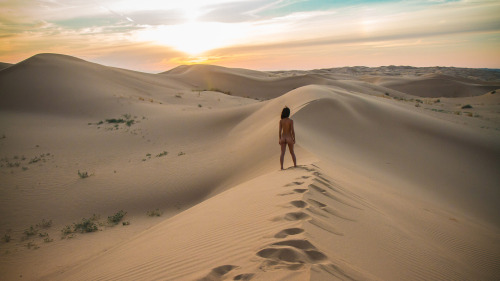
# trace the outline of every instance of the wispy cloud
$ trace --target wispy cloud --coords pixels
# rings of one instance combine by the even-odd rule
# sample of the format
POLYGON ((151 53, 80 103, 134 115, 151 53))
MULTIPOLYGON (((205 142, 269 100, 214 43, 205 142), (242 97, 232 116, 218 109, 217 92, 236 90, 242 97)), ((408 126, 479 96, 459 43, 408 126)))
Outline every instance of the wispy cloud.
MULTIPOLYGON (((0 60, 12 62, 34 53, 51 51, 96 58, 109 64, 118 57, 113 55, 113 48, 123 50, 138 50, 136 43, 141 45, 141 50, 155 53, 149 58, 159 59, 154 68, 180 62, 205 62, 232 64, 254 61, 271 62, 280 66, 279 58, 269 57, 277 54, 292 61, 311 61, 322 54, 324 63, 330 63, 337 55, 333 50, 342 48, 343 58, 349 57, 370 60, 375 48, 378 56, 394 59, 386 49, 406 51, 414 56, 420 53, 418 48, 424 48, 428 60, 432 59, 439 62, 442 57, 442 50, 446 48, 457 57, 457 65, 461 65, 459 53, 466 50, 488 52, 492 57, 486 64, 496 63, 500 68, 500 54, 491 50, 500 49, 499 35, 500 31, 500 2, 491 0, 421 1, 374 0, 332 1, 308 0, 216 0, 210 1, 192 0, 174 1, 152 0, 104 0, 100 1, 68 0, 9 0, 0 2, 0 37, 2 41, 0 48, 0 60), (89 44, 103 53, 89 52, 89 44), (349 48, 357 55, 349 56, 349 48), (192 52, 187 56, 181 52, 192 52)), ((398 56, 399 60, 404 63, 404 56, 398 56)), ((282 60, 281 65, 289 64, 282 60)))

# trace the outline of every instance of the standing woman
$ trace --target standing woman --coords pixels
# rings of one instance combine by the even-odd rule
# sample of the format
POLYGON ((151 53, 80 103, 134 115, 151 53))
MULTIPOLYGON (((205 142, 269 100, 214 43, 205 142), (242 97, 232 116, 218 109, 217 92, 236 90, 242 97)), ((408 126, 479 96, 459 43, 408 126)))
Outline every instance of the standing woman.
POLYGON ((279 143, 281 146, 281 154, 280 159, 281 169, 283 170, 284 155, 286 150, 286 146, 288 143, 289 150, 293 160, 294 166, 296 168, 296 158, 294 152, 293 147, 295 143, 295 135, 293 123, 293 120, 289 118, 290 114, 290 110, 288 107, 284 107, 281 114, 281 119, 279 123, 279 143))

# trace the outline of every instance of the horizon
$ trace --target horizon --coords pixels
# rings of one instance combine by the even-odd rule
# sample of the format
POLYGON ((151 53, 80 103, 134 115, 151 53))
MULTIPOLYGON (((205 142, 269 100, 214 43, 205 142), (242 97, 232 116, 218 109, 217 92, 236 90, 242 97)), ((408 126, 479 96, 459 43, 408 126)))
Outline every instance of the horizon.
POLYGON ((167 3, 157 0, 108 0, 98 3, 91 1, 28 0, 23 2, 11 1, 0 4, 1 17, 0 34, 4 43, 0 46, 0 61, 14 64, 40 53, 57 53, 76 57, 103 65, 152 73, 170 70, 180 65, 207 64, 264 71, 307 70, 358 66, 375 67, 387 66, 444 67, 487 69, 500 69, 500 6, 500 2, 487 0, 472 1, 460 0, 427 1, 357 0, 346 3, 342 1, 294 0, 214 0, 208 1, 186 0, 181 3, 167 3))
POLYGON ((0 63, 15 65, 39 55, 53 55, 75 57, 73 58, 81 59, 90 63, 95 63, 106 67, 110 67, 123 69, 133 71, 154 74, 160 74, 174 69, 178 67, 185 66, 189 66, 202 65, 222 67, 239 69, 243 69, 267 72, 279 72, 306 71, 304 72, 319 70, 337 69, 346 68, 371 68, 369 69, 388 67, 397 67, 424 68, 442 68, 449 69, 453 68, 460 69, 485 70, 492 71, 500 71, 500 68, 482 68, 466 67, 444 66, 435 65, 427 66, 398 65, 385 65, 373 66, 353 65, 349 65, 330 67, 326 67, 310 69, 285 69, 263 70, 259 70, 247 68, 237 67, 228 67, 220 65, 214 64, 207 64, 203 63, 197 64, 186 64, 173 66, 172 68, 161 70, 158 72, 151 72, 143 71, 131 68, 126 68, 103 64, 93 61, 78 57, 65 54, 53 53, 39 53, 34 55, 17 62, 11 63, 0 61, 0 63))

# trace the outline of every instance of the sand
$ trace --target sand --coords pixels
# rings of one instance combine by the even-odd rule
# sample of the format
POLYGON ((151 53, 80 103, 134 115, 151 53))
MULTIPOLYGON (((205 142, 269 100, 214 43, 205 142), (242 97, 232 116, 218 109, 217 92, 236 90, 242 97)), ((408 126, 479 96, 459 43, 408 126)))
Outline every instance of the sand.
POLYGON ((500 213, 498 208, 500 179, 500 78, 485 70, 445 68, 382 67, 376 68, 357 67, 303 71, 264 72, 207 65, 182 66, 156 75, 103 66, 68 56, 42 53, 0 70, 0 236, 0 280, 498 280, 500 276, 500 213), (285 170, 279 171, 278 120, 282 107, 290 106, 296 130, 298 167, 294 168, 288 153, 285 157, 285 170), (89 232, 74 230, 85 217, 89 232))

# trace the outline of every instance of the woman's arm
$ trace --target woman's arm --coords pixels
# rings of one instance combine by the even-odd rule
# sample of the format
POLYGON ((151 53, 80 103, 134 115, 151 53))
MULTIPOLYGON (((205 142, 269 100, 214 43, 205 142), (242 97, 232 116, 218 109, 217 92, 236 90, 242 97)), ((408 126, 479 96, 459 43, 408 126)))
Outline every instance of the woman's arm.
POLYGON ((291 120, 291 134, 294 142, 295 144, 295 134, 294 129, 293 120, 291 120))

